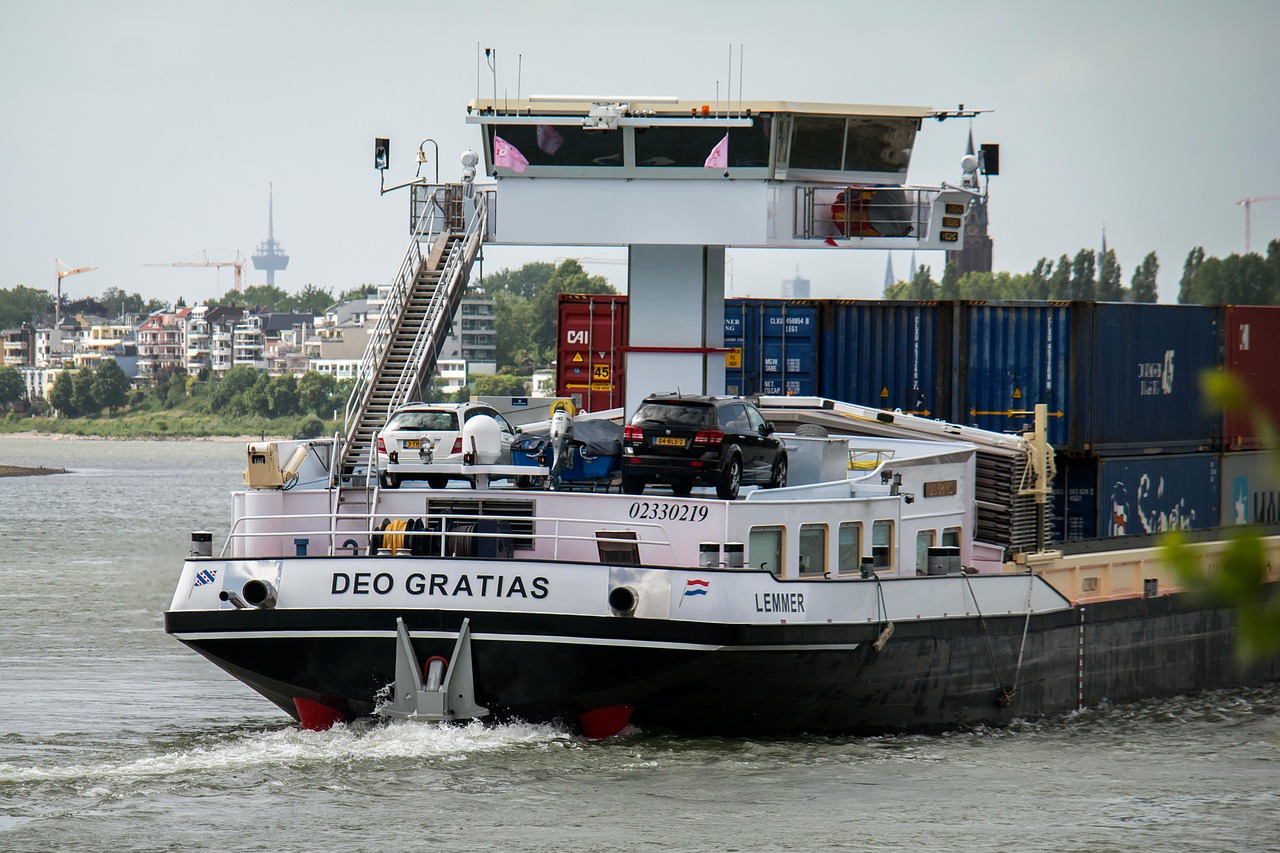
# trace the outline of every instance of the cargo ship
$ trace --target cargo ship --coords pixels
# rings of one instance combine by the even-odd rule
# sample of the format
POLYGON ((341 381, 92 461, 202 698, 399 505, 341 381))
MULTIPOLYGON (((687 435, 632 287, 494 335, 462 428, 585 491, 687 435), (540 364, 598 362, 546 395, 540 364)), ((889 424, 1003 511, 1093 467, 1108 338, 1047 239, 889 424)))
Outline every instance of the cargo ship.
MULTIPOLYGON (((624 342, 591 342, 581 360, 601 384, 627 377, 610 409, 577 417, 625 419, 649 391, 718 395, 733 390, 735 346, 725 337, 724 250, 727 245, 828 249, 951 248, 963 243, 964 219, 984 191, 982 157, 966 156, 958 186, 920 187, 904 183, 916 135, 925 121, 974 115, 915 107, 756 102, 727 109, 676 99, 534 98, 471 103, 467 121, 480 126, 483 151, 462 154, 463 178, 455 183, 410 182, 412 240, 373 333, 347 409, 347 431, 333 440, 251 443, 226 542, 215 554, 210 532, 196 532, 165 619, 166 630, 312 729, 372 714, 434 722, 479 718, 565 721, 591 736, 609 736, 632 724, 722 735, 922 730, 1036 717, 1086 706, 1280 678, 1280 661, 1235 670, 1233 612, 1196 601, 1149 546, 1073 555, 1050 548, 1054 410, 1042 403, 1021 435, 937 419, 942 412, 856 404, 783 386, 753 399, 787 448, 786 480, 727 499, 705 489, 625 494, 607 481, 588 491, 566 488, 554 475, 572 450, 575 419, 560 413, 549 464, 515 471, 497 464, 484 429, 463 427, 464 458, 446 473, 475 483, 441 490, 411 479, 383 489, 375 443, 391 411, 421 396, 482 244, 628 245, 630 286, 624 342)), ((1121 436, 1122 424, 1087 421, 1074 436, 1121 436)), ((1222 543, 1192 545, 1207 564, 1217 559, 1222 543)), ((388 167, 385 139, 378 141, 376 166, 388 167)))

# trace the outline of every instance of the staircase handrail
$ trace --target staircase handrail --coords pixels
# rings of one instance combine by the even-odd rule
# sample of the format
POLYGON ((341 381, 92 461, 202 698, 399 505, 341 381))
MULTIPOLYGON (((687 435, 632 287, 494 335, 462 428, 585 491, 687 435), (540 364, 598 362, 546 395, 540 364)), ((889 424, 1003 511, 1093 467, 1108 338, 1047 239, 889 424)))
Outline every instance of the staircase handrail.
POLYGON ((447 310, 459 280, 466 273, 478 250, 486 229, 487 199, 484 194, 476 194, 474 212, 466 224, 463 238, 450 247, 425 314, 426 320, 419 326, 407 358, 407 364, 416 366, 414 370, 401 373, 392 396, 392 409, 408 401, 409 392, 420 385, 424 374, 435 368, 434 362, 428 365, 425 355, 436 352, 435 345, 444 324, 452 319, 452 312, 447 310))
POLYGON ((349 438, 357 426, 353 421, 355 415, 363 409, 373 388, 373 381, 393 339, 394 325, 399 322, 404 304, 411 290, 422 259, 421 243, 432 240, 438 234, 444 213, 433 205, 429 205, 427 214, 418 218, 417 224, 397 274, 387 294, 379 314, 378 322, 370 333, 369 341, 355 375, 355 382, 344 409, 344 427, 349 438))

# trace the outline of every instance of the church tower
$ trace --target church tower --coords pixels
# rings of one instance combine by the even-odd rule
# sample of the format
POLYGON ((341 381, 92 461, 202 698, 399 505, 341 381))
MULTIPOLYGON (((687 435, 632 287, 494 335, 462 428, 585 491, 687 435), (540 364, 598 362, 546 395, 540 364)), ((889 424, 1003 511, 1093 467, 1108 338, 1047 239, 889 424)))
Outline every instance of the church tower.
MULTIPOLYGON (((988 233, 988 202, 985 196, 975 202, 966 219, 964 245, 960 251, 950 251, 946 253, 948 263, 955 262, 960 276, 973 272, 991 272, 993 268, 993 242, 988 233)), ((966 151, 966 155, 974 155, 975 151, 972 133, 970 129, 966 151)), ((980 178, 977 173, 966 179, 966 184, 972 182, 975 189, 980 178)))

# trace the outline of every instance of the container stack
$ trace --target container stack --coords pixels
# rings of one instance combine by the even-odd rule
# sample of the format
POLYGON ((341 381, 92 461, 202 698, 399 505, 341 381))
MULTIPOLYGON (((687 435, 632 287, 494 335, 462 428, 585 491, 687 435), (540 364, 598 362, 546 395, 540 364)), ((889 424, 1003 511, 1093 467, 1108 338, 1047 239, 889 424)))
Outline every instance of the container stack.
POLYGON ((1058 469, 1052 512, 1054 541, 1063 542, 1243 523, 1280 521, 1280 483, 1252 416, 1205 406, 1199 385, 1203 372, 1225 370, 1244 381, 1255 410, 1280 423, 1280 307, 1175 305, 1081 302, 1023 302, 730 299, 725 306, 726 390, 733 394, 819 396, 1013 434, 1030 430, 1035 404, 1047 403, 1058 469))

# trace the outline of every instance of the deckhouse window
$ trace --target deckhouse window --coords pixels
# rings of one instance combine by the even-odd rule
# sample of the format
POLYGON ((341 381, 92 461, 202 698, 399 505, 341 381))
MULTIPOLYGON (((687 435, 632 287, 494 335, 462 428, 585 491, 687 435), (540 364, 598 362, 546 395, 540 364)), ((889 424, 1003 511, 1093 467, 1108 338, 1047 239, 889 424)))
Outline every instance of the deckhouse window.
POLYGON ((751 567, 768 571, 778 577, 782 577, 783 540, 784 528, 775 526, 753 527, 749 531, 748 546, 748 562, 751 567))
POLYGON ((916 573, 919 575, 927 573, 928 559, 928 551, 935 543, 936 531, 930 529, 917 531, 916 544, 916 573))
POLYGON ((872 548, 873 564, 876 571, 890 570, 894 567, 893 552, 893 530, 894 522, 890 520, 877 520, 873 522, 872 535, 872 548))
POLYGON ((838 574, 856 574, 860 564, 862 526, 861 522, 842 522, 838 529, 838 574))
POLYGON ((841 118, 806 116, 796 116, 794 123, 794 132, 789 165, 794 168, 837 171, 841 169, 844 140, 845 119, 841 118))
POLYGON ((823 524, 804 524, 800 526, 799 539, 799 549, 800 571, 801 577, 812 576, 822 576, 826 574, 827 527, 823 524))

